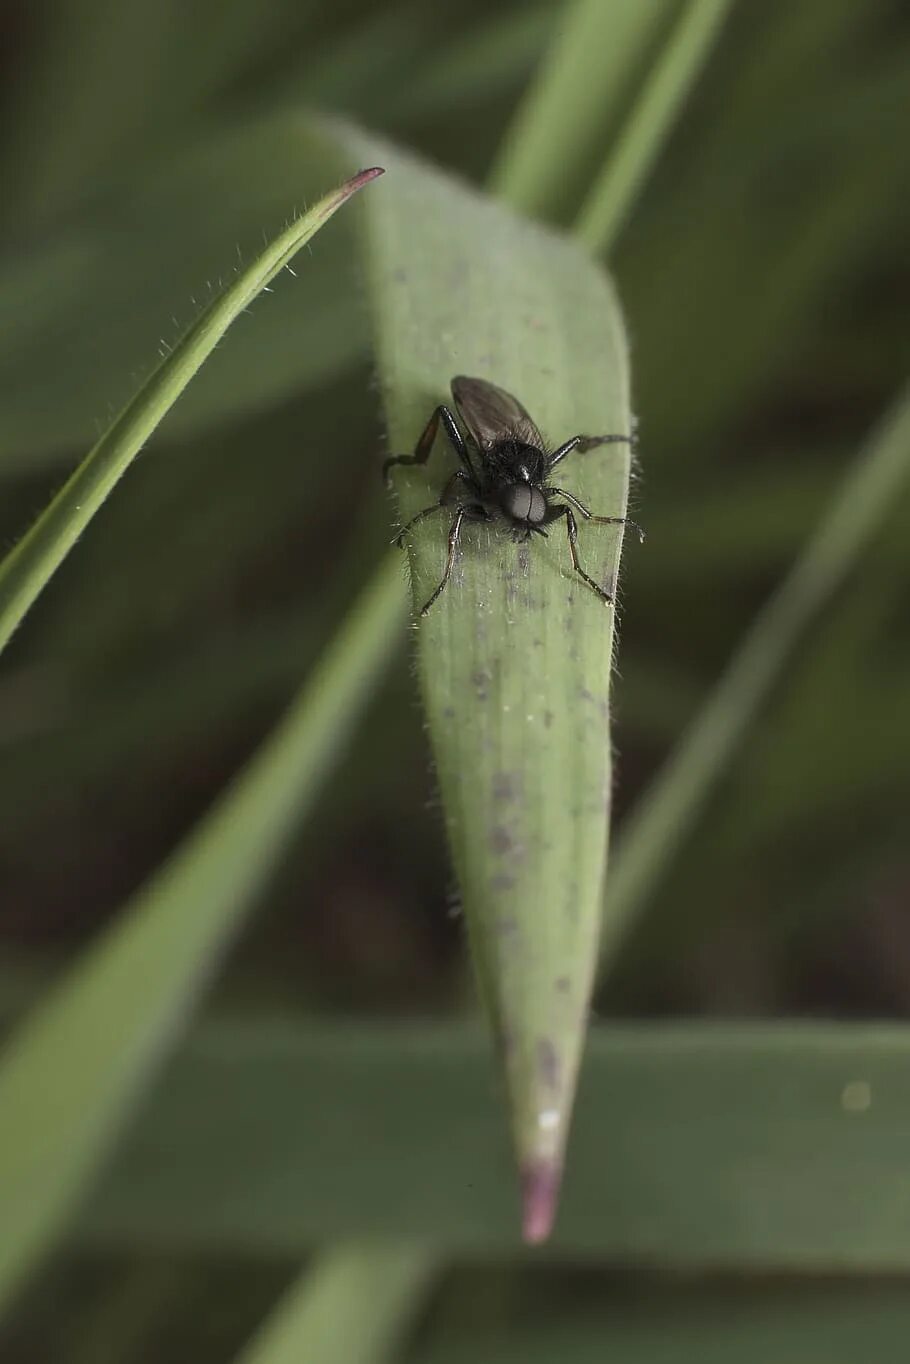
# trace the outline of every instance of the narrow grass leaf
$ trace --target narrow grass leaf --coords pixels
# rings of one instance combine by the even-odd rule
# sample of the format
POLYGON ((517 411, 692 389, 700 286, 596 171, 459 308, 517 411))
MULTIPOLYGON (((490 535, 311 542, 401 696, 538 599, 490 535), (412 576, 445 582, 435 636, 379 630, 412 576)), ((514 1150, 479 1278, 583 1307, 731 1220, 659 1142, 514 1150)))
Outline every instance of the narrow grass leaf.
POLYGON ((435 1271, 435 1258, 427 1249, 393 1242, 345 1244, 321 1254, 312 1265, 308 1265, 236 1360, 236 1364, 376 1364, 390 1360, 403 1339, 435 1271))
POLYGON ((30 1269, 61 1233, 75 1204, 113 1142, 158 1058, 180 1031, 185 1016, 219 960, 338 751, 396 636, 390 626, 404 603, 400 566, 391 559, 353 610, 344 627, 282 723, 194 833, 138 894, 8 1043, 0 1061, 0 1226, 0 1303, 6 1302, 30 1269))
POLYGON ((684 9, 669 34, 663 52, 656 61, 622 131, 610 153, 600 176, 591 188, 575 226, 576 233, 594 252, 604 253, 609 250, 638 190, 648 174, 677 118, 681 105, 701 70, 732 0, 685 0, 684 9))
POLYGON ((231 324, 291 261, 297 252, 358 189, 382 173, 378 167, 360 172, 296 220, 208 306, 76 470, 45 511, 0 566, 0 650, 4 647, 18 624, 144 444, 226 332, 231 324))
MULTIPOLYGON (((475 964, 503 1063, 514 1141, 525 1189, 526 1232, 531 1240, 544 1237, 553 1213, 585 1029, 606 859, 610 795, 609 695, 614 613, 573 570, 564 522, 552 524, 548 538, 519 546, 501 526, 473 523, 466 525, 449 586, 419 625, 416 641, 419 673, 452 853, 460 885, 475 964)), ((410 451, 437 404, 447 401, 453 373, 485 377, 518 396, 554 445, 578 432, 627 434, 630 428, 624 327, 608 280, 583 253, 404 156, 392 154, 397 192, 369 204, 368 262, 378 335, 378 360, 393 451, 410 451)), ((558 481, 600 515, 623 517, 630 473, 628 444, 619 443, 568 458, 558 481)), ((407 536, 415 608, 426 602, 443 574, 449 516, 427 519, 407 536)), ((427 465, 396 476, 402 523, 435 501, 457 464, 451 449, 440 438, 427 465)), ((585 568, 600 584, 616 587, 622 528, 582 525, 579 552, 585 568)))
POLYGON ((619 841, 607 893, 602 952, 606 964, 634 916, 640 912, 694 823, 718 780, 814 616, 842 584, 863 549, 888 515, 900 490, 910 478, 910 390, 903 395, 864 448, 842 482, 826 515, 786 579, 759 613, 705 705, 660 774, 626 822, 619 841))
MULTIPOLYGON (((238 123, 217 126, 187 140, 178 150, 127 174, 85 203, 76 217, 0 256, 0 308, 17 322, 0 334, 0 474, 66 458, 97 434, 136 391, 152 369, 156 342, 168 349, 237 270, 260 254, 264 243, 300 204, 317 203, 326 185, 348 172, 311 117, 284 108, 238 123)), ((255 414, 338 375, 367 352, 369 337, 359 293, 351 287, 354 214, 343 216, 314 243, 315 260, 301 272, 300 288, 284 280, 231 330, 230 344, 218 347, 165 420, 168 435, 194 433, 255 414)))

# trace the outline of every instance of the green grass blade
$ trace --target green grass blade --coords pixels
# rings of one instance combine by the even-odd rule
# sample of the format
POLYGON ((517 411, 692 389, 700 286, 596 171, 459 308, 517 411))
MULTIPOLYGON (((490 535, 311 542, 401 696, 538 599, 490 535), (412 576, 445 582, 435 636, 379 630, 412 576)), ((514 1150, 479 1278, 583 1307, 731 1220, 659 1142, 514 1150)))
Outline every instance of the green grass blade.
POLYGON ((378 1364, 388 1361, 401 1341, 435 1271, 435 1259, 426 1249, 385 1241, 381 1244, 343 1245, 321 1255, 312 1267, 308 1266, 267 1319, 263 1327, 237 1357, 236 1364, 378 1364))
POLYGON ((671 18, 678 0, 655 0, 643 6, 638 0, 573 0, 559 20, 559 37, 551 44, 544 65, 522 103, 501 146, 491 179, 491 188, 517 208, 541 217, 557 218, 566 216, 566 191, 616 123, 630 93, 633 76, 662 26, 671 18))
POLYGON ((233 322, 291 261, 296 253, 358 189, 381 173, 379 168, 363 171, 327 196, 289 226, 208 306, 72 475, 38 520, 0 565, 0 649, 4 648, 16 627, 137 454, 233 322))
POLYGON ((686 0, 684 8, 650 74, 625 126, 592 188, 575 225, 576 234, 595 252, 604 253, 609 250, 628 213, 629 207, 648 174, 673 126, 683 102, 706 59, 732 0, 686 0))
MULTIPOLYGON (((503 1063, 515 1147, 526 1188, 529 1237, 542 1236, 557 1189, 583 1041, 606 860, 610 791, 609 695, 614 613, 572 571, 564 524, 553 525, 549 539, 518 547, 501 528, 473 524, 466 531, 452 582, 417 631, 418 668, 455 868, 458 875, 473 956, 503 1063)), ((447 400, 453 371, 488 377, 523 400, 553 444, 577 432, 629 432, 627 361, 622 321, 608 281, 587 255, 412 161, 393 154, 396 193, 370 202, 368 257, 378 334, 378 359, 393 451, 410 450, 437 403, 447 400)), ((619 443, 567 461, 559 481, 601 515, 623 516, 628 492, 629 448, 619 443)), ((420 608, 441 579, 448 519, 427 520, 408 538, 414 603, 420 608)), ((456 461, 441 439, 428 466, 396 477, 402 522, 436 500, 456 461)), ((618 528, 590 527, 580 531, 580 553, 588 572, 601 583, 615 584, 621 543, 618 528)))
POLYGON ((60 1233, 85 1186, 105 1156, 161 1053, 167 1048, 325 774, 397 635, 390 627, 404 604, 400 565, 391 559, 354 609, 345 626, 283 722, 196 831, 156 875, 8 1043, 0 1065, 0 1226, 0 1304, 8 1299, 29 1269, 60 1233))
POLYGON ((639 913, 691 828, 718 779, 816 613, 845 580, 853 564, 886 517, 899 491, 910 476, 910 392, 905 393, 865 446, 842 483, 826 515, 784 582, 758 615, 701 712, 621 833, 607 893, 602 952, 605 963, 634 916, 639 913))
MULTIPOLYGON (((0 310, 17 322, 0 333, 0 476, 65 459, 97 438, 151 372, 155 340, 169 347, 237 269, 262 251, 264 227, 272 234, 300 204, 315 204, 327 186, 356 167, 343 166, 312 118, 283 108, 240 122, 219 125, 185 141, 178 151, 125 173, 117 188, 97 190, 72 219, 0 256, 0 310)), ((344 214, 312 243, 315 256, 298 288, 288 279, 250 311, 206 363, 167 418, 161 434, 192 435, 254 416, 303 392, 318 389, 367 355, 369 334, 358 289, 338 286, 351 280, 356 214, 344 214)))
MULTIPOLYGON (((423 1240, 455 1256, 511 1254, 518 1244, 509 1162, 484 1036, 466 1025, 308 1024, 275 1021, 208 1024, 180 1054, 81 1221, 80 1242, 112 1249, 151 1244, 178 1250, 296 1255, 330 1238, 380 1235, 423 1240)), ((907 1183, 906 1133, 910 1124, 910 1027, 787 1022, 743 1025, 724 1022, 596 1026, 589 1038, 560 1218, 552 1243, 553 1256, 668 1265, 861 1273, 910 1270, 910 1228, 902 1202, 907 1183)))

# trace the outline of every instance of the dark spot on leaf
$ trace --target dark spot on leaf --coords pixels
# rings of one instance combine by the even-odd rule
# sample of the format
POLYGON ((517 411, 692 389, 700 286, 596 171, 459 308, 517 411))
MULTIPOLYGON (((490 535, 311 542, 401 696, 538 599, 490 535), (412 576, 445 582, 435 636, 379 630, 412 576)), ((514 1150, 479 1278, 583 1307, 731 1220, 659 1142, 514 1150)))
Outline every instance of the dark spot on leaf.
MULTIPOLYGON (((495 926, 497 935, 502 938, 509 938, 515 936, 519 931, 519 924, 517 918, 512 915, 501 915, 496 920, 495 926)), ((513 878, 506 876, 498 876, 491 884, 495 887, 495 882, 500 880, 506 883, 502 888, 506 889, 515 884, 513 878)))
POLYGON ((549 729, 551 727, 554 717, 553 712, 549 710, 545 710, 543 714, 543 721, 545 728, 549 729))
POLYGON ((490 844, 493 851, 498 855, 504 855, 514 849, 514 841, 508 829, 500 825, 496 825, 492 830, 490 836, 490 844))
POLYGON ((483 701, 487 699, 489 694, 489 686, 492 679, 490 674, 487 670, 478 669, 473 672, 472 677, 472 682, 478 700, 483 701))
POLYGON ((520 779, 517 775, 507 772, 498 772, 493 775, 492 782, 492 793, 495 801, 507 803, 517 801, 521 793, 521 784, 520 779))
POLYGON ((596 707, 602 719, 609 720, 609 708, 607 700, 601 696, 596 696, 584 687, 580 687, 578 694, 580 699, 591 703, 596 707))
POLYGON ((558 1053, 552 1041, 548 1038, 540 1038, 537 1044, 537 1063, 541 1081, 551 1090, 559 1090, 561 1077, 561 1068, 558 1053))
POLYGON ((569 992, 571 988, 571 981, 570 977, 564 975, 557 978, 555 982, 555 990, 563 995, 569 992))
POLYGON ((449 705, 444 707, 443 714, 446 719, 455 719, 455 710, 453 706, 449 705))

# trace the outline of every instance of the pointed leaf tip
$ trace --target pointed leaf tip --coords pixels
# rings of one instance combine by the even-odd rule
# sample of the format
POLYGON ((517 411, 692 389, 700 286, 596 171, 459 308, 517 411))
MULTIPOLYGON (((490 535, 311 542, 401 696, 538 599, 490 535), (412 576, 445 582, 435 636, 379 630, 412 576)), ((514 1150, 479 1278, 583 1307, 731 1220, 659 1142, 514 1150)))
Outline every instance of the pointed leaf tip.
POLYGON ((346 182, 342 189, 350 194, 354 192, 365 184, 377 178, 385 173, 385 168, 377 166, 363 169, 358 172, 346 182))
POLYGON ((377 178, 385 173, 384 167, 377 167, 364 168, 342 183, 337 190, 323 201, 322 208, 323 215, 325 220, 333 216, 335 212, 369 182, 377 178))
POLYGON ((522 1173, 523 1223, 523 1238, 527 1244, 535 1245, 544 1242, 550 1235, 556 1215, 562 1173, 560 1165, 553 1161, 541 1161, 524 1167, 522 1173))

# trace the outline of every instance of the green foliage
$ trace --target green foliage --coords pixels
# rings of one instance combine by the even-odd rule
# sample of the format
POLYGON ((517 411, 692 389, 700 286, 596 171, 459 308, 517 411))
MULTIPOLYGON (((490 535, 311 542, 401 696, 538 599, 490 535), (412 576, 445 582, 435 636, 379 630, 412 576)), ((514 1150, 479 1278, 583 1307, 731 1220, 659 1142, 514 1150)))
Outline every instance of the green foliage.
POLYGON ((342 1247, 324 1256, 314 1267, 308 1267, 263 1328, 238 1357, 238 1364, 295 1364, 303 1355, 310 1364, 343 1359, 350 1364, 367 1364, 386 1355, 404 1337, 417 1301, 435 1270, 431 1253, 413 1247, 385 1244, 380 1255, 370 1243, 342 1247), (351 1304, 361 1304, 361 1311, 351 1312, 351 1304))
POLYGON ((191 837, 122 911, 115 925, 32 1015, 7 1047, 0 1070, 0 1107, 7 1115, 0 1154, 0 1204, 3 1208, 4 1237, 0 1259, 0 1300, 6 1300, 58 1230, 112 1143, 155 1064, 217 962, 336 753, 365 695, 367 683, 395 638, 391 628, 402 598, 395 566, 390 565, 357 607, 301 696, 272 736, 191 837), (351 667, 352 645, 361 668, 351 667))
MULTIPOLYGON (((504 990, 503 954, 478 931, 494 918, 484 778, 501 752, 555 796, 579 757, 582 715, 565 706, 565 741, 518 751, 534 688, 576 686, 607 644, 609 616, 571 591, 563 547, 553 535, 527 563, 540 605, 496 613, 515 546, 467 536, 456 585, 414 637, 434 764, 429 777, 402 633, 406 560, 380 557, 394 531, 378 482, 376 367, 393 449, 408 449, 455 371, 483 373, 514 390, 552 436, 626 421, 624 350, 601 274, 572 245, 541 234, 528 217, 572 226, 614 266, 628 328, 642 467, 630 503, 649 540, 624 559, 609 748, 604 715, 583 757, 584 780, 611 767, 619 830, 606 891, 608 972, 597 1003, 612 1013, 905 1015, 908 753, 906 398, 908 162, 895 126, 910 76, 910 31, 892 0, 756 6, 685 0, 657 4, 384 0, 382 5, 71 0, 16 9, 7 28, 0 221, 0 455, 10 620, 35 601, 4 657, 0 701, 3 1018, 31 1007, 0 1061, 0 1265, 30 1287, 4 1321, 4 1357, 149 1364, 162 1358, 375 1360, 546 1359, 903 1359, 906 1313, 878 1273, 905 1270, 904 1025, 599 1025, 592 1031, 554 1244, 523 1266, 502 1101, 480 1032, 420 1017, 465 996, 461 929, 449 921, 445 824, 488 997, 504 990), (226 282, 328 185, 389 151, 389 171, 229 333, 64 560, 92 505, 64 484, 104 413, 120 409, 226 282), (184 1020, 243 920, 246 940, 217 973, 226 1022, 186 1034, 184 1020), (586 619, 577 660, 553 646, 575 612, 586 619), (546 666, 528 666, 520 634, 545 624, 546 666), (495 708, 472 685, 491 656, 499 666, 495 708), (301 1017, 337 1011, 396 1014, 396 1023, 301 1017), (35 1277, 34 1265, 72 1227, 65 1249, 35 1277)), ((539 1009, 540 960, 567 947, 544 908, 580 825, 562 800, 527 811, 521 904, 537 954, 511 977, 509 997, 539 1009)), ((608 449, 566 466, 600 511, 624 505, 623 468, 608 449)), ((436 580, 444 535, 429 522, 416 530, 409 557, 417 591, 436 580)), ((402 512, 435 494, 450 459, 441 443, 426 471, 396 480, 402 512)), ((105 490, 145 436, 101 448, 105 490)), ((584 550, 607 576, 618 540, 582 529, 584 550)))
POLYGON ((714 780, 723 772, 790 653, 794 651, 816 612, 846 580, 853 565, 888 516, 910 475, 910 392, 900 400, 843 481, 834 502, 792 570, 757 618, 700 714, 626 826, 614 873, 606 889, 607 905, 602 950, 609 960, 631 914, 640 912, 656 882, 709 797, 714 780))
POLYGON ((231 325, 290 263, 300 249, 355 191, 382 171, 378 169, 364 171, 291 224, 207 306, 72 475, 41 516, 0 565, 0 647, 4 646, 35 600, 138 453, 231 325))

